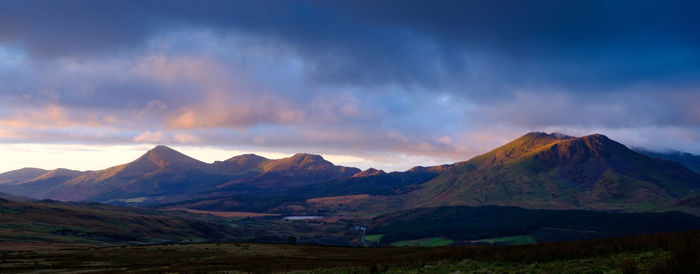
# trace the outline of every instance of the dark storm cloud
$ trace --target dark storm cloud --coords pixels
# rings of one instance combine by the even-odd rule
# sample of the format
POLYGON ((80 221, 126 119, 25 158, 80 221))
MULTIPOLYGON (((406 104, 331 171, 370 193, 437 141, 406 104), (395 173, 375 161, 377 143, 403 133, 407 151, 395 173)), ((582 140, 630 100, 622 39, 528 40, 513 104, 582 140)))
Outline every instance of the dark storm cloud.
POLYGON ((154 35, 187 27, 199 27, 220 32, 244 32, 262 36, 291 46, 314 66, 310 77, 319 82, 357 85, 398 84, 407 87, 455 88, 465 84, 470 86, 459 91, 486 96, 484 90, 503 91, 515 86, 539 88, 546 86, 575 88, 583 87, 597 91, 617 88, 652 76, 657 79, 678 78, 682 81, 695 82, 699 67, 700 19, 695 13, 700 7, 698 1, 675 1, 671 3, 656 1, 312 1, 2 1, 0 12, 0 40, 26 49, 38 57, 79 56, 110 53, 127 53, 143 46, 154 35), (497 76, 499 84, 482 79, 497 76))
MULTIPOLYGON (((126 142, 161 136, 174 140, 173 132, 194 134, 205 143, 219 144, 230 143, 283 148, 315 145, 353 153, 362 149, 421 155, 454 155, 456 161, 465 159, 458 155, 491 149, 495 139, 504 141, 528 131, 568 129, 581 135, 604 129, 630 140, 637 133, 672 127, 679 133, 668 139, 685 142, 685 147, 700 151, 694 136, 700 136, 700 60, 700 3, 696 1, 498 1, 77 1, 0 1, 0 135, 15 136, 17 128, 41 133, 55 123, 63 135, 47 132, 46 138, 69 138, 76 126, 97 132, 95 140, 126 142)), ((655 143, 638 139, 636 144, 655 143)))

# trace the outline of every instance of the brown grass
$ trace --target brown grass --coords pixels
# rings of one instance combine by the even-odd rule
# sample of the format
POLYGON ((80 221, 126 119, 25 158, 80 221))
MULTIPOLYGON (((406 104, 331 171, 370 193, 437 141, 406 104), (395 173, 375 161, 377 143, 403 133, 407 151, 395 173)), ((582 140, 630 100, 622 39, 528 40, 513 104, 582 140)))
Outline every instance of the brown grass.
MULTIPOLYGON (((0 252, 0 272, 26 272, 44 270, 55 272, 84 271, 119 272, 131 271, 136 272, 203 272, 238 271, 260 273, 298 271, 344 267, 358 267, 367 271, 374 269, 392 269, 410 267, 419 267, 436 262, 457 262, 466 259, 490 262, 529 263, 595 257, 618 254, 622 252, 637 252, 663 250, 670 251, 671 257, 654 267, 654 271, 661 273, 698 273, 700 261, 698 245, 700 241, 700 231, 694 232, 658 234, 587 241, 507 247, 472 247, 468 246, 454 247, 426 248, 411 247, 393 248, 328 247, 274 244, 246 244, 234 243, 184 244, 116 247, 91 249, 26 252, 0 252)), ((635 265, 623 262, 621 268, 632 271, 635 265)))
POLYGON ((308 198, 307 202, 317 204, 324 206, 336 206, 342 204, 349 204, 357 201, 362 200, 370 199, 370 195, 366 194, 358 194, 356 195, 347 195, 341 196, 325 197, 309 199, 308 198))
POLYGON ((255 217, 276 216, 280 216, 280 214, 263 213, 247 212, 225 211, 211 211, 199 210, 181 207, 177 207, 175 208, 170 208, 167 210, 177 210, 195 214, 203 214, 216 216, 228 218, 238 218, 255 217))

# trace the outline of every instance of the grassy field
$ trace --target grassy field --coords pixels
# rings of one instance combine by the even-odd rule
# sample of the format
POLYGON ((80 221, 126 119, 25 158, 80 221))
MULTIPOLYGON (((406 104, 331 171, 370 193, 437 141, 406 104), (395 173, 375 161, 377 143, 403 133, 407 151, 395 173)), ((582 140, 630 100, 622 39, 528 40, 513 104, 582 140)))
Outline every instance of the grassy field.
POLYGON ((665 232, 696 230, 700 229, 700 217, 678 212, 652 213, 633 213, 603 212, 580 210, 551 210, 529 209, 514 207, 489 206, 473 207, 453 206, 448 207, 420 208, 390 213, 374 218, 368 229, 367 234, 383 234, 382 244, 389 244, 406 240, 422 239, 440 237, 460 243, 471 243, 481 240, 483 244, 490 242, 497 244, 513 244, 557 242, 665 232), (530 235, 530 237, 506 238, 518 235, 530 235))
POLYGON ((465 246, 433 247, 379 247, 373 248, 270 244, 213 243, 128 246, 85 249, 71 249, 48 251, 0 251, 0 273, 29 273, 44 272, 59 273, 100 272, 143 272, 235 273, 239 272, 268 273, 288 272, 317 273, 449 273, 506 273, 510 272, 559 273, 700 273, 700 231, 695 232, 658 234, 621 238, 612 238, 587 241, 516 246, 484 247, 465 246))
POLYGON ((16 250, 20 247, 32 250, 34 245, 44 248, 72 246, 109 246, 120 244, 211 241, 216 240, 232 240, 244 234, 244 230, 235 230, 221 223, 220 218, 179 212, 166 212, 140 208, 120 207, 90 203, 70 203, 50 201, 29 202, 19 201, 9 201, 0 199, 0 250, 16 250))
POLYGON ((533 244, 537 242, 532 235, 519 235, 517 236, 513 236, 496 238, 482 239, 475 242, 493 244, 514 245, 533 244))
POLYGON ((264 216, 242 212, 224 212, 226 218, 212 214, 195 214, 187 212, 171 210, 160 210, 131 207, 121 207, 92 203, 74 203, 50 201, 25 202, 21 201, 9 201, 0 199, 0 250, 20 250, 53 249, 69 247, 100 247, 122 245, 225 241, 226 242, 252 242, 285 243, 290 236, 297 238, 299 243, 335 245, 361 245, 361 232, 349 229, 355 223, 345 220, 337 220, 333 222, 317 221, 286 221, 276 216, 264 216))
POLYGON ((391 244, 391 246, 399 247, 408 246, 432 247, 434 247, 451 245, 453 242, 452 240, 446 239, 439 237, 435 237, 433 238, 428 238, 412 240, 398 241, 391 244))

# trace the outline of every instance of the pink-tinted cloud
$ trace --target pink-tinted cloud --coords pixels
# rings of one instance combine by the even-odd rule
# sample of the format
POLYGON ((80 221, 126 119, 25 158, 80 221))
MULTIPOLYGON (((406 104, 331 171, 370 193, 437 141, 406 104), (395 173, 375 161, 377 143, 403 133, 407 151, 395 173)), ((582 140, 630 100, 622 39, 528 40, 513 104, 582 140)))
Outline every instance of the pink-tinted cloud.
POLYGON ((202 143, 202 139, 194 135, 182 133, 178 133, 173 135, 173 140, 178 143, 183 144, 198 144, 202 143))
MULTIPOLYGON (((234 128, 243 129, 250 126, 262 124, 293 124, 303 122, 305 113, 301 110, 295 108, 281 101, 273 99, 261 98, 253 102, 246 102, 242 104, 230 98, 223 98, 219 100, 213 99, 207 99, 207 102, 180 110, 172 118, 167 121, 166 125, 176 129, 209 128, 234 128)), ((219 97, 211 93, 205 96, 210 96, 219 97)))
POLYGON ((17 110, 7 117, 0 117, 0 125, 13 128, 49 129, 65 128, 69 128, 77 126, 98 127, 112 123, 116 120, 113 116, 99 114, 82 111, 73 111, 59 105, 52 104, 44 106, 31 108, 22 108, 17 110))
POLYGON ((161 143, 165 141, 166 137, 166 136, 163 132, 159 131, 154 132, 148 131, 145 132, 135 137, 132 139, 136 142, 145 143, 161 143))
POLYGON ((456 8, 421 6, 388 7, 379 2, 370 9, 365 6, 307 3, 304 10, 317 17, 294 13, 299 9, 275 9, 268 25, 260 23, 257 10, 191 9, 170 2, 183 12, 144 6, 142 17, 117 17, 103 22, 101 5, 111 6, 115 14, 129 14, 131 3, 84 2, 68 8, 56 3, 52 9, 23 9, 19 5, 0 10, 0 25, 11 27, 0 29, 0 138, 6 142, 131 143, 161 143, 243 147, 292 153, 302 151, 360 156, 366 159, 433 159, 440 163, 464 160, 502 144, 530 131, 559 131, 577 136, 598 132, 635 145, 657 145, 700 153, 700 120, 697 46, 684 35, 697 29, 656 22, 678 36, 672 41, 656 32, 640 36, 613 28, 614 33, 636 37, 627 41, 593 39, 581 44, 577 39, 597 37, 571 21, 590 18, 585 16, 567 17, 563 25, 549 23, 562 18, 556 9, 568 14, 581 11, 567 6, 545 7, 543 16, 529 4, 521 7, 528 17, 509 16, 504 22, 491 22, 491 17, 470 17, 463 14, 502 11, 503 7, 464 9, 472 4, 452 3, 456 8), (518 24, 522 20, 536 25, 550 37, 518 24), (563 27, 583 36, 554 33, 563 27), (106 29, 77 31, 94 23, 106 29), (55 17, 22 16, 37 13, 55 17), (10 28, 21 29, 18 33, 7 33, 10 28), (434 7, 440 13, 426 13, 434 7), (454 10, 444 16, 431 16, 454 10))

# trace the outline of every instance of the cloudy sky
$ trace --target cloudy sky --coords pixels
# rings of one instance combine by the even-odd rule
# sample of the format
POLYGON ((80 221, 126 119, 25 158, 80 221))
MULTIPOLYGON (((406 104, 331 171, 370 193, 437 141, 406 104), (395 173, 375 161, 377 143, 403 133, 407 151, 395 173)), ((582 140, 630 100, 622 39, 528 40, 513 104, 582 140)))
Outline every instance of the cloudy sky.
POLYGON ((531 131, 557 131, 571 135, 604 134, 629 146, 679 150, 700 154, 700 21, 698 1, 407 1, 71 1, 0 1, 0 172, 25 166, 98 169, 130 161, 155 144, 167 144, 203 161, 223 160, 238 153, 252 152, 277 159, 297 152, 317 153, 339 164, 400 170, 416 165, 442 164, 468 159, 531 131))

